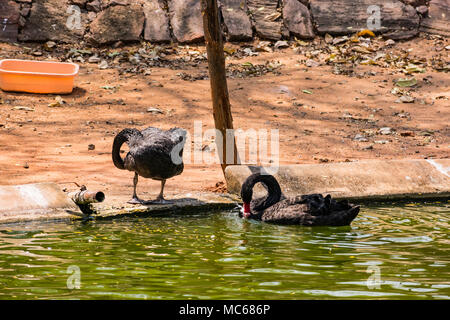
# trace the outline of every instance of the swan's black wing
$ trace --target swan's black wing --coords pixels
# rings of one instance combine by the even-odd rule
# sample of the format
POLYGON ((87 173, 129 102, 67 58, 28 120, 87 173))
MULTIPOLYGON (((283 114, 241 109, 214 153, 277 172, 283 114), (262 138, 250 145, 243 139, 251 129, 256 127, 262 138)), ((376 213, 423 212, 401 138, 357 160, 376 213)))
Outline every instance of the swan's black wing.
MULTIPOLYGON (((134 162, 135 171, 141 176, 147 178, 160 179, 167 179, 179 174, 182 172, 184 167, 182 161, 178 162, 173 162, 172 152, 177 145, 177 144, 182 143, 174 131, 165 131, 158 128, 150 127, 141 131, 143 138, 141 139, 136 139, 130 146, 130 155, 134 162)), ((183 131, 183 129, 178 129, 183 131)))
POLYGON ((330 214, 326 216, 313 216, 313 219, 309 220, 310 225, 325 226, 343 226, 350 225, 352 221, 356 218, 360 210, 360 206, 351 206, 351 208, 343 211, 337 211, 330 214))
POLYGON ((280 201, 272 206, 264 210, 261 217, 262 221, 275 223, 286 224, 302 224, 302 221, 307 218, 307 215, 311 215, 307 212, 308 210, 308 206, 305 200, 300 196, 298 197, 285 199, 280 201))
POLYGON ((309 226, 319 225, 338 226, 349 225, 359 213, 359 206, 350 205, 347 201, 343 201, 337 202, 329 196, 325 197, 319 194, 313 194, 311 195, 305 195, 280 201, 271 207, 265 210, 262 216, 261 220, 266 222, 282 224, 297 224, 309 226))
POLYGON ((150 143, 159 143, 163 142, 168 145, 174 145, 183 142, 184 146, 184 139, 187 133, 185 129, 175 127, 168 130, 164 130, 157 128, 153 127, 149 127, 141 131, 142 135, 144 136, 144 140, 150 143))

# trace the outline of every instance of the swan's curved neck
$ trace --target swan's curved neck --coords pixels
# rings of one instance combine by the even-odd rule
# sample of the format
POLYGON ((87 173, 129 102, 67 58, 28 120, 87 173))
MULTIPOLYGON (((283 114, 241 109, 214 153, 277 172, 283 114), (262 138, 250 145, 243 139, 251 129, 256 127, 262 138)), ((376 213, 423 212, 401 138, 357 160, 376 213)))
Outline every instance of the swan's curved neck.
POLYGON ((132 137, 141 136, 142 138, 142 135, 140 131, 136 129, 129 129, 127 128, 118 133, 114 140, 113 144, 112 155, 112 159, 115 166, 120 169, 125 169, 124 162, 120 155, 120 149, 124 142, 129 142, 132 137))
POLYGON ((257 173, 250 176, 244 183, 242 187, 241 193, 241 197, 244 203, 244 209, 249 207, 245 204, 249 204, 252 200, 253 192, 253 188, 256 183, 260 182, 266 184, 268 194, 262 201, 258 201, 258 203, 255 203, 253 210, 257 212, 260 212, 268 208, 281 200, 281 189, 277 181, 273 176, 269 175, 262 175, 257 173))

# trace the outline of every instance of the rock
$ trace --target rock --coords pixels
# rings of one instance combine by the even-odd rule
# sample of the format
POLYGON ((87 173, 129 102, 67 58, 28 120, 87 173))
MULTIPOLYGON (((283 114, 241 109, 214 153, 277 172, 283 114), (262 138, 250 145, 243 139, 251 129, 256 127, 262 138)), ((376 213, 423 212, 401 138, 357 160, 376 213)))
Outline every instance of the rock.
POLYGON ((224 23, 226 29, 227 41, 244 41, 251 40, 253 35, 251 22, 249 17, 246 15, 247 8, 245 0, 221 0, 221 12, 223 17, 224 23))
POLYGON ((165 11, 163 2, 160 0, 148 0, 144 2, 143 7, 145 18, 144 39, 148 41, 157 42, 169 42, 171 39, 169 27, 169 18, 167 12, 165 11))
POLYGON ((31 6, 27 4, 25 4, 21 7, 20 14, 25 17, 28 16, 31 10, 31 6))
POLYGON ((282 35, 282 14, 277 9, 278 1, 274 0, 247 0, 247 3, 256 32, 259 37, 266 39, 273 40, 277 40, 281 39, 282 35))
POLYGON ((141 5, 132 4, 128 6, 112 6, 98 14, 95 20, 91 23, 89 39, 97 43, 102 44, 111 43, 117 41, 139 41, 144 25, 144 16, 141 5))
POLYGON ((86 4, 86 9, 92 11, 96 12, 100 12, 102 9, 102 4, 100 0, 95 0, 86 4))
POLYGON ((108 68, 109 66, 107 61, 105 60, 103 60, 99 63, 98 68, 103 70, 108 68))
POLYGON ((360 134, 356 134, 353 140, 355 141, 362 142, 368 142, 368 139, 362 135, 360 134))
POLYGON ((88 0, 71 0, 70 2, 71 4, 78 5, 80 7, 84 7, 86 4, 88 0))
POLYGON ((370 0, 357 0, 353 1, 339 0, 310 0, 310 6, 312 15, 318 32, 322 34, 327 33, 334 35, 350 34, 365 29, 380 33, 389 38, 394 39, 408 39, 417 35, 419 26, 420 19, 414 7, 405 4, 397 0, 380 0, 378 5, 374 6, 374 1, 370 0), (379 8, 378 14, 376 8, 379 8))
POLYGON ((88 150, 95 150, 95 145, 93 144, 89 144, 88 146, 88 150))
POLYGON ((416 10, 419 14, 424 15, 428 12, 428 7, 426 6, 420 6, 416 8, 416 10))
POLYGON ((438 34, 446 36, 450 36, 450 25, 449 21, 450 15, 450 1, 446 0, 431 0, 429 5, 428 16, 423 19, 421 25, 421 31, 438 34))
POLYGON ((7 0, 0 0, 0 41, 10 41, 14 42, 17 41, 20 13, 20 6, 16 2, 7 0))
POLYGON ((310 13, 307 7, 298 0, 283 0, 283 16, 284 22, 286 26, 290 33, 296 37, 304 39, 313 39, 315 35, 314 32, 313 25, 310 13))
POLYGON ((196 0, 168 0, 169 13, 170 21, 174 37, 178 42, 185 43, 189 43, 202 41, 204 36, 203 27, 203 20, 201 12, 200 1, 196 0))
POLYGON ((410 5, 414 7, 422 6, 426 5, 426 4, 428 0, 402 0, 402 2, 404 2, 406 4, 410 5))
POLYGON ((391 128, 389 127, 382 127, 384 128, 380 128, 378 131, 379 134, 386 135, 391 135, 393 132, 391 128))
POLYGON ((78 6, 73 5, 67 0, 42 0, 34 2, 28 19, 24 27, 18 37, 20 41, 60 41, 70 43, 79 42, 84 33, 85 29, 86 14, 81 12, 78 6))
POLYGON ((43 45, 45 46, 43 46, 46 51, 51 51, 56 47, 56 43, 53 41, 48 41, 43 45))

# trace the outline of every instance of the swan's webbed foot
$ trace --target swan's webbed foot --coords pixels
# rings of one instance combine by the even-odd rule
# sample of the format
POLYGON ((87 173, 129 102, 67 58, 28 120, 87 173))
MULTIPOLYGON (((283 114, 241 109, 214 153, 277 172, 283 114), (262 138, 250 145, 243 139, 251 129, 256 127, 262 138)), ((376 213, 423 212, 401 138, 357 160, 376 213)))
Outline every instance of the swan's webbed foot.
POLYGON ((166 200, 162 197, 158 196, 156 199, 156 200, 151 201, 147 201, 149 205, 150 204, 160 204, 158 205, 173 204, 174 202, 175 201, 167 200, 166 200))
POLYGON ((145 201, 142 200, 137 197, 133 197, 132 199, 127 202, 127 203, 132 204, 145 204, 145 201))

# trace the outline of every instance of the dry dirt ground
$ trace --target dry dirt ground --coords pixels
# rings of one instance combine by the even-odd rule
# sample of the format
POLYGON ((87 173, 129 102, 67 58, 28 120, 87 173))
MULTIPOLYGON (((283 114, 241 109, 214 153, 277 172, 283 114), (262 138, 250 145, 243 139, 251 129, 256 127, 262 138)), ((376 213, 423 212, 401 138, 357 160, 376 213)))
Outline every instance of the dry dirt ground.
MULTIPOLYGON (((326 62, 322 53, 314 52, 319 47, 327 47, 323 38, 315 40, 314 45, 300 42, 285 48, 274 49, 273 44, 247 43, 247 55, 238 55, 244 46, 236 44, 226 44, 228 63, 234 71, 228 81, 229 91, 235 128, 250 129, 278 129, 280 137, 280 164, 294 164, 351 161, 359 161, 364 159, 449 158, 450 81, 448 71, 439 71, 427 65, 425 72, 405 75, 401 67, 355 64, 334 65, 326 62), (406 77, 415 77, 418 85, 408 88, 399 88, 393 81, 406 77), (414 103, 403 103, 397 100, 403 95, 414 97, 414 103), (384 127, 392 128, 383 135, 378 130, 384 127), (396 87, 404 92, 391 92, 396 87), (241 78, 239 71, 247 70, 241 78), (260 49, 266 45, 272 48, 260 49)), ((80 71, 73 93, 61 97, 65 102, 62 106, 50 107, 57 96, 33 94, 0 92, 0 185, 53 181, 71 189, 76 188, 71 182, 87 185, 89 189, 101 189, 108 195, 131 195, 133 173, 114 168, 111 158, 111 150, 114 137, 121 129, 128 127, 144 128, 150 126, 166 129, 177 126, 187 129, 193 135, 194 120, 201 120, 205 130, 214 126, 204 46, 166 46, 163 60, 168 62, 146 66, 112 59, 108 60, 111 68, 100 69, 98 63, 89 63, 90 50, 83 59, 73 60, 80 64, 80 71), (163 112, 148 112, 149 108, 157 108, 163 112)), ((186 164, 183 174, 169 180, 166 186, 166 197, 183 192, 207 190, 214 190, 217 183, 224 180, 219 164, 186 164)), ((408 52, 410 57, 430 61, 437 57, 449 63, 449 39, 422 37, 417 39, 397 43, 379 52, 400 54, 408 52)), ((69 48, 48 50, 41 44, 12 45, 0 43, 0 58, 45 59, 58 59, 66 61, 69 48)), ((137 193, 143 198, 154 198, 159 190, 159 181, 140 179, 137 193)), ((108 52, 127 52, 129 57, 147 44, 98 49, 99 56, 108 52)), ((201 147, 206 152, 214 147, 210 141, 204 141, 201 147)))

